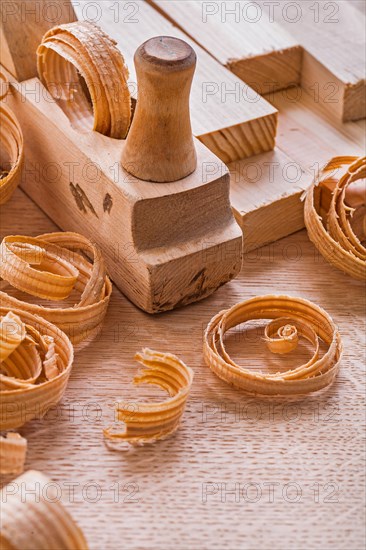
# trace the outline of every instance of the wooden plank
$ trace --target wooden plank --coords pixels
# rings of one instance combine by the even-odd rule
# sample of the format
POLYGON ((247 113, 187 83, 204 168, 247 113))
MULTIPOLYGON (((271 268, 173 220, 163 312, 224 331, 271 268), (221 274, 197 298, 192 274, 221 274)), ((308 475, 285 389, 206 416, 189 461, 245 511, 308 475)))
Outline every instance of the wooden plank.
MULTIPOLYGON (((115 40, 126 59, 131 75, 130 81, 132 91, 136 92, 136 80, 133 59, 134 53, 140 44, 153 36, 162 35, 176 36, 185 40, 193 46, 197 54, 197 67, 191 94, 191 109, 192 127, 194 135, 225 163, 257 154, 273 149, 275 141, 277 113, 276 109, 229 71, 223 67, 193 41, 170 23, 153 8, 145 2, 132 3, 124 0, 117 3, 112 0, 105 0, 99 6, 98 24, 115 40), (131 13, 131 5, 136 7, 136 13, 131 13)), ((81 0, 75 4, 75 10, 80 20, 89 13, 85 7, 89 4, 88 0, 81 0)))
POLYGON ((331 158, 338 155, 362 155, 366 146, 366 121, 341 123, 335 114, 331 117, 322 104, 314 104, 313 98, 300 88, 284 91, 279 91, 271 96, 271 100, 279 111, 279 128, 276 149, 271 152, 230 164, 231 180, 231 201, 236 219, 243 230, 244 238, 244 250, 249 251, 269 242, 273 242, 304 227, 303 212, 303 204, 300 199, 303 192, 310 184, 320 168, 331 158))
POLYGON ((149 0, 152 4, 172 22, 180 28, 222 64, 262 95, 274 91, 300 84, 302 59, 302 49, 294 38, 266 16, 259 5, 248 2, 229 1, 221 2, 210 2, 199 0, 149 0))
MULTIPOLYGON (((41 420, 28 423, 20 432, 28 438, 27 469, 39 469, 51 477, 58 485, 62 501, 84 530, 91 550, 194 549, 230 549, 293 550, 311 548, 346 550, 365 548, 364 512, 365 482, 363 427, 365 419, 365 378, 361 363, 364 339, 366 298, 363 285, 329 266, 319 255, 304 231, 245 256, 241 275, 203 302, 153 318, 138 310, 115 287, 101 335, 89 347, 77 354, 67 391, 62 403, 41 420), (202 358, 202 332, 212 315, 238 301, 270 292, 301 296, 316 302, 330 313, 339 327, 345 350, 338 379, 328 391, 296 401, 263 400, 249 397, 220 381, 205 365, 202 358), (174 437, 151 446, 120 452, 109 451, 103 444, 102 429, 114 421, 111 405, 116 399, 134 401, 158 395, 153 387, 131 385, 137 368, 132 355, 145 346, 176 353, 194 370, 195 378, 180 429, 174 437)), ((243 337, 235 330, 227 340, 228 349, 239 362, 255 368, 282 370, 308 356, 308 349, 275 358, 263 347, 260 334, 254 331, 243 337)), ((1 238, 8 234, 38 234, 55 230, 55 226, 19 189, 12 200, 1 209, 1 238)), ((2 477, 1 484, 10 479, 2 477)))
POLYGON ((326 107, 322 103, 314 104, 313 98, 300 88, 286 92, 273 94, 272 102, 286 115, 280 117, 277 146, 302 167, 313 174, 333 156, 340 155, 364 155, 366 144, 366 121, 341 123, 334 113, 330 116, 326 107))
POLYGON ((229 165, 231 176, 231 202, 236 219, 243 231, 244 241, 244 251, 248 252, 295 232, 304 227, 303 204, 300 199, 303 192, 309 185, 310 178, 299 165, 279 149, 275 147, 274 151, 255 156, 250 159, 234 162, 229 165))
POLYGON ((338 0, 333 2, 305 0, 300 3, 280 2, 261 0, 257 2, 203 2, 199 0, 187 0, 183 2, 176 0, 149 0, 172 21, 173 21, 218 60, 260 93, 266 94, 271 86, 273 91, 299 83, 313 94, 315 101, 323 103, 344 121, 357 120, 366 116, 366 93, 365 74, 366 56, 364 47, 366 22, 364 15, 347 1, 338 0))
POLYGON ((59 24, 71 22, 76 20, 74 11, 71 2, 64 0, 14 0, 1 3, 0 9, 1 13, 0 36, 1 63, 19 82, 37 76, 36 57, 35 52, 43 35, 52 27, 59 24))
POLYGON ((366 63, 365 34, 366 22, 365 15, 348 2, 342 1, 327 2, 323 0, 315 3, 310 0, 306 0, 288 9, 275 9, 275 21, 284 29, 291 33, 305 49, 303 64, 301 85, 313 95, 315 101, 323 104, 332 112, 336 112, 341 119, 345 121, 362 119, 366 117, 366 92, 365 69, 366 63))

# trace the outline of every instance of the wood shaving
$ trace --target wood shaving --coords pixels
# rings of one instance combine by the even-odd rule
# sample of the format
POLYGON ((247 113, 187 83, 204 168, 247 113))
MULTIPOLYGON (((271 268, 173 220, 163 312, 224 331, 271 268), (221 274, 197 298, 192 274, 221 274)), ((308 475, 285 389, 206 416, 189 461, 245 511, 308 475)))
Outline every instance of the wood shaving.
POLYGON ((125 424, 125 431, 114 433, 111 428, 104 430, 105 439, 126 441, 133 445, 137 445, 156 441, 168 437, 178 429, 185 407, 193 379, 193 371, 174 355, 145 349, 135 355, 135 359, 145 367, 134 379, 134 384, 154 384, 166 390, 170 396, 166 401, 157 403, 135 403, 131 411, 131 403, 117 402, 116 407, 117 419, 125 424))
POLYGON ((37 51, 38 71, 41 80, 51 94, 60 104, 68 116, 73 126, 78 129, 92 130, 117 139, 125 138, 129 129, 131 118, 131 100, 127 82, 129 75, 122 55, 115 45, 116 43, 97 26, 89 22, 74 22, 54 27, 45 34, 37 51), (92 115, 94 117, 93 128, 85 128, 85 125, 92 115), (87 89, 87 93, 79 76, 84 79, 87 89))
POLYGON ((74 289, 80 293, 80 300, 70 307, 50 307, 28 303, 4 292, 0 292, 1 304, 11 309, 21 309, 42 317, 59 328, 69 336, 74 345, 81 347, 91 341, 100 330, 107 310, 113 286, 106 274, 104 262, 99 249, 83 236, 75 233, 62 232, 42 235, 35 238, 20 236, 9 236, 4 238, 0 246, 0 276, 15 288, 34 296, 53 301, 65 300, 74 289), (86 258, 92 258, 92 262, 86 258))
POLYGON ((13 432, 9 432, 6 437, 0 436, 0 473, 3 475, 13 474, 18 475, 23 472, 27 449, 27 440, 18 434, 13 432))
MULTIPOLYGON (((20 181, 24 157, 23 134, 19 123, 12 110, 2 103, 0 103, 0 139, 1 149, 7 154, 9 165, 9 169, 1 166, 0 189, 0 205, 6 203, 11 197, 20 181)), ((9 85, 4 75, 0 73, 1 88, 0 97, 0 101, 6 96, 9 90, 9 85)))
MULTIPOLYGON (((71 371, 73 359, 73 347, 68 337, 54 325, 28 311, 14 310, 10 311, 6 308, 0 308, 0 317, 1 323, 10 318, 12 323, 19 322, 17 333, 25 331, 25 337, 17 340, 18 345, 0 364, 0 431, 19 428, 31 419, 43 417, 49 409, 57 404, 63 396, 71 371)), ((1 338, 0 347, 3 348, 3 339, 1 338)))
POLYGON ((0 319, 0 363, 6 360, 12 352, 16 350, 20 344, 26 337, 26 329, 19 317, 10 312, 0 319))
POLYGON ((365 199, 355 208, 346 204, 346 192, 351 184, 366 178, 366 157, 335 157, 324 167, 317 179, 306 193, 304 213, 305 222, 309 237, 319 251, 328 262, 356 279, 366 280, 366 249, 352 227, 352 222, 360 213, 363 219, 361 226, 362 239, 366 239, 366 224, 365 199))
POLYGON ((28 471, 12 482, 11 490, 7 491, 6 485, 1 492, 0 543, 1 548, 5 550, 87 550, 88 546, 84 535, 69 513, 61 503, 56 484, 40 472, 34 471, 28 471))
POLYGON ((254 298, 240 303, 227 310, 222 311, 211 320, 204 334, 204 356, 206 363, 216 375, 226 382, 251 394, 278 396, 302 394, 317 391, 331 384, 338 372, 342 353, 342 342, 336 326, 330 316, 318 306, 304 299, 285 296, 276 296, 268 295, 254 298), (225 348, 224 337, 227 331, 245 322, 259 319, 273 319, 265 329, 263 338, 270 351, 276 353, 287 353, 294 350, 300 337, 304 338, 310 342, 314 349, 312 358, 303 365, 287 371, 270 374, 254 371, 238 364, 231 359, 225 348), (320 357, 318 340, 322 340, 327 347, 327 351, 320 357))

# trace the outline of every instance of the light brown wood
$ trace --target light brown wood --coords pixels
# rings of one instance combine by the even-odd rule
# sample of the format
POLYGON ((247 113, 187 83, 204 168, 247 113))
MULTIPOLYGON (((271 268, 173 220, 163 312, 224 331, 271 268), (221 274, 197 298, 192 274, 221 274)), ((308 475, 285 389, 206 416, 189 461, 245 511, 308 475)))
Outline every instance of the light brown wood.
POLYGON ((366 117, 365 50, 365 15, 349 2, 341 0, 330 2, 323 0, 315 3, 311 0, 304 0, 300 3, 266 1, 252 2, 225 1, 221 2, 203 2, 199 0, 149 0, 159 11, 191 37, 216 59, 262 95, 294 85, 300 84, 312 94, 316 102, 321 102, 332 112, 336 112, 342 121, 359 120, 366 117))
MULTIPOLYGON (((214 549, 254 548, 275 550, 309 548, 346 550, 365 547, 364 516, 364 450, 363 443, 365 378, 362 363, 366 308, 364 286, 332 268, 318 255, 304 231, 245 256, 241 275, 203 302, 152 318, 137 309, 115 289, 101 336, 77 357, 64 401, 41 420, 29 423, 22 431, 30 443, 26 467, 40 469, 57 482, 67 508, 82 527, 92 549, 114 550, 123 546, 132 550, 183 548, 214 549), (204 364, 202 354, 202 333, 208 321, 219 311, 239 301, 270 292, 291 294, 315 301, 332 315, 340 330, 345 348, 341 371, 334 385, 326 392, 298 401, 268 401, 250 398, 221 382, 204 364), (117 399, 136 403, 136 389, 130 383, 137 369, 131 357, 145 345, 176 354, 195 370, 195 379, 181 427, 176 436, 157 445, 120 453, 107 450, 102 444, 102 429, 113 421, 112 405, 117 399)), ((313 114, 313 104, 305 99, 301 108, 277 95, 274 102, 288 114, 280 121, 279 144, 293 158, 307 166, 336 147, 353 149, 364 124, 346 125, 338 134, 331 119, 313 114), (302 141, 297 134, 309 132, 307 117, 312 123, 311 137, 302 141)), ((27 145, 39 163, 28 166, 24 185, 34 188, 52 213, 64 205, 53 193, 59 185, 67 197, 69 183, 54 176, 57 166, 47 164, 49 152, 61 162, 73 162, 75 150, 82 146, 85 164, 92 145, 101 156, 102 166, 111 166, 99 139, 91 143, 56 130, 49 141, 44 134, 50 119, 31 112, 24 123, 35 137, 27 145)), ((1 211, 1 235, 18 233, 35 235, 56 229, 54 224, 19 189, 1 211)), ((275 372, 302 360, 296 355, 278 363, 263 347, 262 334, 253 329, 246 338, 235 331, 229 340, 231 354, 246 365, 275 372)), ((92 235, 93 208, 103 221, 104 207, 94 201, 97 186, 107 191, 105 180, 91 183, 83 195, 82 166, 75 166, 74 196, 83 212, 65 206, 63 215, 84 220, 92 235)), ((208 194, 201 216, 211 215, 212 202, 221 202, 217 195, 208 194)), ((156 186, 142 183, 137 191, 152 194, 156 186)), ((115 217, 114 204, 106 194, 104 206, 115 217)), ((66 117, 61 113, 54 126, 68 127, 66 117)), ((157 393, 143 388, 138 397, 146 398, 157 393)), ((114 235, 112 247, 118 255, 120 242, 114 235)), ((176 231, 191 228, 181 219, 176 231)), ((127 183, 123 188, 128 194, 132 186, 127 183)), ((222 254, 230 254, 229 246, 222 254)), ((303 356, 308 357, 305 345, 303 356)))
POLYGON ((310 185, 310 175, 302 171, 301 167, 277 147, 272 151, 248 159, 229 164, 231 176, 230 194, 231 202, 236 219, 243 231, 244 239, 244 251, 248 252, 269 243, 274 242, 283 237, 300 230, 304 227, 303 204, 301 200, 302 192, 310 185))
MULTIPOLYGON (((324 109, 324 105, 314 101, 314 97, 308 97, 301 89, 269 95, 269 100, 281 102, 281 127, 286 127, 286 134, 281 133, 279 140, 285 140, 284 145, 280 142, 276 152, 257 156, 253 159, 233 164, 230 168, 234 174, 231 198, 236 218, 245 233, 244 246, 246 251, 251 250, 268 242, 274 241, 303 227, 303 214, 300 198, 302 191, 311 183, 314 171, 311 167, 316 162, 319 166, 333 156, 347 151, 351 154, 358 154, 364 143, 364 124, 360 121, 360 130, 356 132, 357 126, 348 124, 342 127, 337 119, 337 113, 332 113, 324 109), (268 158, 275 158, 274 164, 264 168, 262 176, 256 181, 250 181, 246 173, 252 164, 259 162, 259 169, 263 163, 268 163, 268 158), (282 174, 290 162, 290 173, 296 171, 300 177, 290 182, 282 174), (292 117, 296 110, 296 117, 301 119, 300 127, 293 127, 292 117), (273 170, 274 182, 269 179, 269 170, 273 170), (295 98, 300 97, 300 104, 295 98)), ((108 4, 102 12, 109 30, 113 31, 111 15, 113 12, 108 4)), ((206 139, 212 148, 216 149, 215 140, 206 135, 206 139)), ((146 20, 142 17, 142 24, 146 25, 146 20)), ((241 146, 246 145, 242 139, 241 146)), ((258 171, 254 166, 252 170, 258 171)))
POLYGON ((344 121, 357 120, 366 117, 366 91, 365 70, 366 62, 365 35, 366 21, 365 16, 350 3, 340 0, 329 2, 322 0, 314 4, 311 0, 304 0, 298 6, 295 12, 288 12, 288 16, 284 18, 284 10, 277 9, 275 21, 283 28, 294 36, 304 48, 304 54, 301 83, 313 96, 315 101, 321 103, 331 112, 335 112, 344 121), (297 11, 299 19, 295 22, 290 22, 297 17, 297 11))
POLYGON ((366 121, 341 123, 335 113, 330 114, 323 104, 314 103, 313 98, 303 90, 299 88, 286 92, 280 92, 273 95, 273 102, 277 108, 287 114, 280 119, 277 146, 302 167, 313 175, 318 173, 319 169, 334 156, 341 155, 362 155, 365 149, 366 131, 366 121))
POLYGON ((101 246, 111 278, 122 291, 139 307, 151 313, 168 310, 206 297, 237 274, 241 266, 242 234, 232 215, 229 198, 229 175, 226 166, 202 144, 196 139, 194 144, 197 154, 197 168, 191 175, 177 182, 154 184, 137 179, 124 170, 119 163, 126 141, 112 139, 95 132, 81 133, 72 128, 64 112, 49 95, 38 79, 33 79, 20 84, 15 83, 13 94, 7 97, 8 104, 16 112, 24 133, 25 159, 22 186, 26 192, 62 229, 80 232, 101 246), (39 90, 36 94, 29 94, 29 90, 39 90))
POLYGON ((314 103, 313 98, 300 88, 295 88, 290 90, 277 92, 271 96, 271 100, 279 111, 279 130, 276 147, 274 151, 229 164, 231 175, 231 201, 236 219, 243 230, 244 238, 244 251, 250 251, 269 242, 273 242, 304 227, 302 194, 311 184, 315 176, 326 162, 331 158, 338 155, 362 155, 366 147, 366 121, 341 123, 335 112, 332 117, 322 104, 314 103))
MULTIPOLYGON (((133 56, 140 44, 152 37, 163 35, 183 39, 193 47, 197 55, 197 66, 191 93, 191 118, 193 134, 225 163, 252 156, 273 149, 275 141, 277 113, 275 108, 227 69, 223 67, 191 39, 168 21, 145 1, 130 2, 126 0, 103 0, 99 5, 97 24, 116 41, 125 58, 130 71, 130 86, 132 94, 136 96, 136 76, 133 64, 133 56)), ((89 0, 79 0, 75 5, 75 10, 80 20, 88 14, 89 0)))
MULTIPOLYGON (((190 0, 186 2, 154 0, 152 4, 170 20, 179 26, 223 64, 227 65, 228 51, 235 48, 237 58, 241 47, 252 53, 245 63, 252 63, 258 73, 263 69, 257 46, 266 43, 269 36, 272 44, 299 44, 297 30, 321 61, 304 50, 302 71, 304 91, 299 88, 292 91, 266 95, 267 99, 276 106, 280 105, 279 121, 280 127, 286 126, 285 141, 283 147, 280 132, 275 150, 229 164, 231 175, 231 199, 235 216, 244 233, 244 250, 248 251, 304 228, 303 207, 300 199, 303 192, 311 183, 316 170, 332 156, 347 151, 351 154, 361 154, 365 143, 365 125, 358 133, 355 125, 342 126, 338 119, 354 119, 362 111, 365 99, 364 79, 352 87, 344 86, 347 64, 353 66, 354 49, 351 44, 356 43, 355 65, 360 76, 361 42, 360 23, 355 23, 356 37, 353 37, 349 19, 351 14, 344 1, 340 7, 341 16, 337 25, 325 24, 330 10, 337 10, 337 5, 304 2, 299 6, 291 6, 285 3, 273 5, 271 9, 268 2, 259 7, 260 20, 253 25, 244 19, 250 12, 249 3, 231 2, 201 2, 190 0), (301 14, 299 21, 287 25, 289 31, 293 30, 295 38, 290 39, 281 22, 294 17, 291 9, 300 10, 301 14), (327 102, 327 93, 333 90, 332 85, 337 91, 333 102, 327 102), (338 41, 336 52, 342 49, 342 54, 334 59, 332 47, 338 41), (311 25, 310 17, 316 17, 319 9, 319 24, 311 25), (302 122, 299 126, 291 119, 293 111, 302 122), (343 71, 343 76, 334 85, 335 75, 343 71), (263 29, 268 22, 269 31, 264 36, 263 29), (336 37, 330 36, 330 30, 336 29, 336 37), (305 83, 310 73, 311 81, 305 83)), ((281 78, 288 73, 279 64, 276 68, 278 88, 284 87, 281 78)), ((235 61, 230 68, 244 80, 255 87, 249 78, 250 72, 235 72, 235 61)), ((285 54, 281 58, 291 69, 291 65, 285 54)), ((274 51, 263 58, 272 60, 274 51)), ((297 65, 300 73, 301 59, 297 65)), ((257 6, 250 14, 257 13, 257 6)), ((236 69, 241 66, 239 59, 236 69)))
POLYGON ((71 22, 77 20, 70 0, 12 0, 3 2, 1 6, 0 42, 1 58, 2 65, 19 81, 28 79, 37 76, 37 69, 35 52, 44 34, 55 25, 71 22))
POLYGON ((197 167, 197 158, 193 141, 189 108, 189 97, 196 61, 196 55, 193 49, 185 42, 179 39, 168 37, 159 37, 147 40, 137 50, 134 58, 138 81, 139 95, 133 119, 122 154, 122 166, 130 173, 140 179, 155 182, 170 182, 179 180, 191 174, 197 167))
POLYGON ((261 95, 300 84, 302 60, 302 49, 295 39, 264 14, 260 6, 250 2, 227 1, 223 2, 210 2, 198 0, 149 0, 151 4, 167 17, 174 24, 180 28, 223 65, 249 85, 261 95))
MULTIPOLYGON (((291 128, 291 132, 281 133, 278 140, 284 139, 285 143, 279 145, 275 152, 257 156, 253 159, 232 164, 230 169, 234 175, 233 179, 231 197, 235 215, 245 234, 244 246, 247 251, 282 237, 303 227, 302 205, 300 199, 303 190, 310 185, 314 173, 313 162, 319 166, 336 154, 342 154, 345 150, 352 154, 358 154, 364 143, 364 125, 361 121, 360 131, 356 131, 357 126, 351 125, 341 126, 337 120, 337 113, 326 112, 324 104, 320 104, 299 89, 292 91, 268 95, 269 99, 281 105, 281 127, 291 128), (290 163, 290 170, 299 174, 294 181, 289 181, 282 173, 290 163), (251 182, 247 172, 251 170, 257 172, 263 169, 261 177, 251 182), (292 116, 295 112, 301 122, 299 128, 293 128, 292 116), (273 173, 274 181, 269 178, 271 169, 273 173), (271 158, 275 159, 273 163, 268 163, 271 158), (300 103, 296 100, 300 96, 300 103)), ((111 19, 112 10, 104 8, 102 13, 108 27, 113 32, 111 19)), ((213 149, 216 145, 206 136, 213 149)))
MULTIPOLYGON (((366 305, 364 286, 329 266, 309 241, 304 230, 276 243, 246 255, 240 276, 206 300, 183 309, 152 317, 138 310, 115 288, 100 338, 77 355, 64 400, 42 420, 29 422, 20 432, 29 439, 26 469, 37 468, 55 481, 62 492, 62 502, 83 530, 92 550, 115 550, 122 546, 128 550, 186 548, 214 550, 247 548, 265 550, 320 548, 327 550, 361 549, 365 546, 364 515, 365 481, 363 432, 365 416, 365 378, 362 364, 366 305), (213 315, 236 302, 270 292, 302 296, 324 307, 338 325, 345 350, 338 379, 328 391, 297 401, 268 401, 250 398, 219 380, 204 364, 202 350, 202 332, 213 315), (180 429, 175 436, 156 445, 120 453, 107 450, 103 443, 102 430, 113 421, 113 403, 118 400, 131 402, 166 395, 146 386, 138 394, 131 382, 139 367, 133 360, 134 353, 146 345, 176 354, 194 370, 195 378, 180 429)), ((228 348, 233 357, 247 367, 275 369, 296 365, 309 356, 305 345, 302 353, 274 360, 254 328, 245 338, 236 330, 228 340, 228 348)), ((56 226, 18 189, 13 198, 2 209, 1 234, 37 234, 55 230, 56 226)))

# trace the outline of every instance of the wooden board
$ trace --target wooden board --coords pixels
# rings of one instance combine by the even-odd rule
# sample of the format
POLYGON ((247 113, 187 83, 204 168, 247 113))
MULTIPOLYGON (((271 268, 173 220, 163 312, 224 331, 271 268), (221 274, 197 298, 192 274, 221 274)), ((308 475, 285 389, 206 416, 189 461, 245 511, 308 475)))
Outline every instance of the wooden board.
POLYGON ((231 179, 231 202, 236 219, 243 231, 244 239, 244 251, 248 252, 268 243, 272 242, 304 228, 303 206, 301 195, 308 186, 311 178, 300 166, 278 148, 273 151, 256 156, 249 159, 235 162, 230 165, 231 179))
POLYGON ((169 0, 151 0, 151 3, 173 23, 179 27, 222 64, 262 95, 274 91, 300 84, 302 57, 302 49, 294 38, 275 23, 264 17, 260 7, 249 2, 228 1, 224 2, 207 2, 199 0, 169 0))
POLYGON ((365 78, 366 56, 365 42, 366 36, 366 20, 363 14, 348 2, 340 0, 333 2, 322 1, 315 3, 309 0, 300 3, 299 20, 294 23, 287 19, 296 17, 296 13, 288 14, 286 19, 283 15, 284 11, 278 10, 275 20, 280 26, 292 34, 304 48, 304 52, 301 85, 311 92, 316 102, 320 102, 331 112, 335 112, 343 121, 356 120, 366 117, 366 83, 365 78))
POLYGON ((37 76, 36 55, 29 57, 29 52, 35 52, 39 44, 40 39, 49 29, 58 24, 71 22, 77 20, 71 3, 63 0, 26 0, 13 0, 9 2, 3 2, 1 6, 0 45, 2 63, 19 82, 37 76), (24 29, 26 24, 29 25, 25 33, 24 29), (19 34, 20 29, 24 30, 19 34))
MULTIPOLYGON (((153 8, 145 2, 132 3, 124 0, 117 3, 112 0, 104 0, 99 6, 98 23, 117 43, 125 58, 131 74, 130 83, 132 91, 136 95, 136 80, 133 62, 134 53, 140 44, 153 36, 162 35, 176 36, 190 43, 194 48, 198 56, 196 72, 191 93, 191 109, 192 127, 194 135, 225 163, 273 149, 275 140, 277 112, 275 108, 216 61, 193 41, 170 23, 153 8)), ((90 3, 86 0, 75 2, 75 10, 79 20, 91 14, 86 8, 90 3)))
POLYGON ((322 166, 331 158, 338 155, 362 155, 366 146, 366 121, 341 123, 334 113, 332 118, 322 104, 317 104, 301 87, 285 91, 280 91, 272 95, 271 100, 279 111, 279 126, 276 149, 272 152, 229 164, 231 179, 231 201, 236 218, 244 233, 244 250, 249 251, 267 243, 275 241, 304 227, 302 193, 307 189, 322 166))
MULTIPOLYGON (((213 3, 191 0, 187 2, 151 0, 152 4, 192 37, 217 59, 246 81, 250 83, 250 67, 247 73, 236 72, 234 63, 228 63, 229 56, 238 59, 236 69, 240 64, 241 51, 246 51, 242 62, 249 61, 259 71, 263 69, 259 48, 270 49, 268 39, 273 51, 265 56, 266 62, 277 58, 276 45, 294 45, 301 42, 306 49, 303 55, 302 80, 303 89, 267 94, 267 99, 279 109, 279 128, 286 128, 277 136, 277 146, 274 151, 229 164, 232 176, 231 199, 236 218, 244 232, 244 250, 248 251, 292 233, 304 227, 302 204, 300 198, 313 179, 315 172, 332 156, 342 154, 363 154, 365 143, 365 124, 359 132, 355 124, 342 125, 338 119, 357 119, 365 116, 365 81, 361 79, 365 68, 363 43, 365 35, 362 15, 357 22, 356 12, 346 2, 329 4, 304 2, 300 5, 276 4, 269 10, 269 2, 249 10, 250 3, 230 2, 213 3), (286 28, 296 39, 289 39, 287 33, 283 33, 285 20, 293 18, 292 10, 299 10, 301 17, 294 23, 287 22, 286 28), (339 9, 338 24, 325 24, 332 16, 326 10, 339 9), (250 24, 246 19, 260 13, 259 21, 250 24), (316 16, 319 9, 319 24, 311 25, 311 18, 316 16), (329 94, 335 87, 336 95, 329 94), (267 22, 269 31, 264 32, 267 22)), ((281 79, 288 74, 282 67, 274 65, 281 79)), ((291 69, 292 65, 287 58, 286 63, 291 69)), ((297 64, 300 72, 301 59, 297 64)))
POLYGON ((180 1, 150 0, 152 4, 208 51, 214 57, 262 94, 296 84, 300 84, 314 95, 315 101, 321 102, 344 121, 357 120, 366 116, 366 95, 365 72, 366 61, 365 42, 366 17, 347 1, 339 0, 334 2, 305 0, 300 3, 261 1, 257 2, 204 2, 197 0, 180 1))
POLYGON ((297 91, 291 91, 294 95, 278 93, 274 95, 273 103, 287 115, 282 117, 279 125, 278 146, 303 167, 314 174, 334 155, 351 155, 364 154, 366 134, 366 121, 340 123, 336 116, 331 117, 328 113, 326 108, 321 104, 314 104, 313 98, 299 88, 298 93, 298 100, 294 101, 297 91))
MULTIPOLYGON (((92 550, 143 550, 223 549, 294 550, 305 549, 344 550, 364 548, 366 542, 364 529, 365 481, 363 433, 365 425, 365 379, 363 367, 366 299, 363 286, 323 262, 303 231, 245 257, 241 275, 204 302, 153 318, 139 311, 115 289, 102 333, 97 340, 77 356, 64 400, 42 420, 29 423, 21 432, 28 437, 29 445, 26 467, 42 470, 59 484, 63 501, 84 530, 92 550), (333 387, 324 393, 295 402, 261 401, 230 388, 206 368, 202 356, 202 332, 212 315, 235 302, 268 292, 292 294, 314 300, 331 314, 339 327, 345 347, 340 373, 333 387), (102 429, 112 421, 113 412, 109 405, 116 399, 136 400, 136 390, 130 382, 137 369, 131 357, 144 346, 175 352, 194 369, 195 379, 180 431, 172 438, 152 447, 132 449, 124 453, 112 452, 103 446, 102 429)), ((54 230, 55 226, 20 190, 2 210, 1 234, 37 234, 54 230)), ((255 359, 255 352, 263 345, 256 337, 242 339, 236 331, 229 345, 238 358, 255 367, 270 359, 265 350, 255 359)), ((142 396, 157 394, 142 387, 142 396)))

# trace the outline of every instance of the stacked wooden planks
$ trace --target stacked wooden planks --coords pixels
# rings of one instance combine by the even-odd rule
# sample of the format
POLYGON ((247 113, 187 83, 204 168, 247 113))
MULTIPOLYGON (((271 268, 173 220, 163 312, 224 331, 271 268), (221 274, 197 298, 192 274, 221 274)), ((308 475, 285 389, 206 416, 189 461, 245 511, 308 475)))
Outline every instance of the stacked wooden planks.
POLYGON ((347 2, 305 2, 297 3, 259 2, 203 2, 199 0, 177 1, 149 0, 157 9, 189 35, 216 59, 257 90, 263 90, 267 99, 279 109, 279 129, 276 148, 272 151, 230 163, 232 204, 236 218, 244 233, 244 249, 248 251, 301 229, 304 225, 301 197, 321 166, 332 156, 347 154, 361 154, 365 146, 365 121, 343 123, 342 121, 357 120, 365 117, 365 16, 347 2), (303 86, 286 89, 295 84, 303 86))
POLYGON ((243 1, 208 2, 199 0, 169 0, 149 0, 159 11, 176 24, 224 65, 262 94, 278 90, 299 83, 315 94, 316 98, 345 121, 356 120, 366 117, 366 99, 365 66, 366 61, 365 38, 366 19, 359 9, 360 5, 340 0, 332 2, 304 0, 300 3, 293 2, 243 1))
POLYGON ((228 1, 222 2, 205 2, 194 0, 172 0, 168 2, 163 0, 151 0, 151 3, 173 23, 179 27, 221 63, 229 69, 262 95, 300 83, 301 73, 302 49, 294 38, 277 24, 264 17, 260 5, 249 2, 228 1))
POLYGON ((304 48, 301 85, 313 95, 315 101, 321 103, 332 113, 336 113, 342 121, 358 120, 366 117, 366 83, 365 78, 366 56, 365 38, 366 20, 364 15, 348 2, 341 1, 335 2, 313 2, 306 0, 299 5, 298 22, 292 22, 279 11, 278 16, 280 26, 290 32, 304 48))
MULTIPOLYGON (((96 22, 115 39, 125 57, 131 73, 130 84, 136 98, 137 91, 133 60, 134 52, 142 42, 155 35, 170 35, 180 37, 193 45, 199 59, 191 96, 192 131, 209 149, 229 165, 232 175, 231 194, 234 213, 245 234, 245 249, 250 250, 289 234, 303 227, 301 195, 311 182, 317 169, 333 155, 361 153, 364 145, 365 121, 342 123, 342 119, 359 119, 365 115, 364 44, 364 14, 358 3, 334 2, 301 3, 301 19, 296 23, 295 3, 279 4, 275 2, 245 2, 202 2, 195 0, 175 1, 152 0, 135 2, 106 0, 96 3, 80 0, 74 4, 78 17, 96 22), (278 110, 279 108, 279 133, 275 147, 278 110), (336 13, 330 12, 329 3, 336 9, 336 13), (267 92, 264 99, 257 91, 267 92), (258 20, 258 6, 262 9, 258 20)), ((2 34, 3 43, 11 42, 10 36, 2 34)), ((22 58, 8 62, 17 61, 17 70, 22 64, 22 58)), ((69 14, 63 20, 73 19, 69 14)), ((17 0, 13 4, 24 4, 17 0)))
POLYGON ((250 251, 266 243, 273 242, 304 227, 302 194, 307 189, 322 166, 333 156, 344 155, 363 155, 366 147, 366 121, 341 123, 336 116, 331 117, 321 104, 314 103, 313 99, 301 88, 276 92, 272 98, 273 104, 280 110, 277 143, 274 151, 232 163, 229 166, 232 175, 231 182, 231 200, 236 218, 244 233, 244 251, 250 251))
MULTIPOLYGON (((122 0, 117 3, 112 0, 105 0, 99 4, 98 23, 117 43, 125 58, 131 74, 130 80, 132 92, 136 95, 136 80, 133 61, 134 54, 139 45, 151 37, 162 35, 175 36, 183 39, 193 46, 197 54, 197 66, 191 93, 191 112, 193 134, 222 160, 227 163, 273 149, 275 143, 277 112, 274 107, 246 84, 221 65, 208 53, 161 15, 146 2, 133 3, 136 12, 131 12, 131 2, 122 0)), ((74 3, 79 20, 88 15, 88 0, 82 0, 74 3)))

